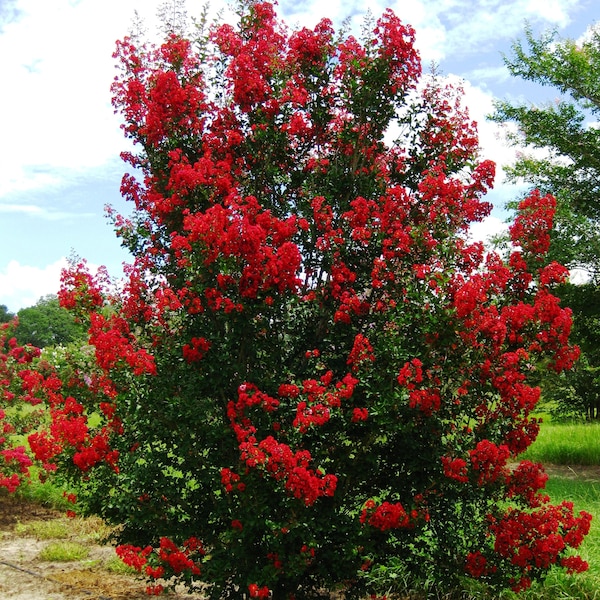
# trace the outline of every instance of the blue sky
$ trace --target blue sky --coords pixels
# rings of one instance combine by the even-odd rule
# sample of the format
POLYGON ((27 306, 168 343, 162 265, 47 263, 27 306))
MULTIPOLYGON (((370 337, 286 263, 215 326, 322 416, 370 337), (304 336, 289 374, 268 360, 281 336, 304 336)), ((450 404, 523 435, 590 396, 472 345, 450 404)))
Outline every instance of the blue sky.
MULTIPOLYGON (((112 275, 119 276, 128 257, 103 215, 106 203, 126 213, 129 209, 118 193, 123 167, 118 154, 127 147, 110 103, 110 84, 115 73, 112 56, 115 40, 127 34, 136 8, 152 31, 159 0, 0 0, 0 115, 0 302, 13 312, 34 304, 41 296, 58 291, 59 271, 71 253, 86 259, 90 265, 106 265, 112 275)), ((415 29, 424 67, 434 61, 445 76, 463 79, 470 114, 479 124, 483 155, 503 165, 511 161, 513 151, 505 147, 495 126, 485 121, 494 97, 530 102, 551 101, 557 93, 511 79, 503 65, 501 52, 509 52, 511 42, 522 34, 526 19, 537 32, 556 27, 563 36, 577 39, 600 18, 600 3, 595 0, 402 0, 396 2, 344 0, 279 1, 279 12, 290 25, 314 26, 321 17, 330 17, 337 27, 347 18, 358 32, 367 8, 376 18, 388 6, 415 29)), ((490 198, 497 207, 492 218, 477 231, 482 236, 501 227, 503 202, 518 195, 517 188, 503 184, 501 171, 490 198)), ((188 14, 198 14, 205 0, 188 0, 188 14)), ((225 0, 212 0, 213 11, 224 5, 225 0)))

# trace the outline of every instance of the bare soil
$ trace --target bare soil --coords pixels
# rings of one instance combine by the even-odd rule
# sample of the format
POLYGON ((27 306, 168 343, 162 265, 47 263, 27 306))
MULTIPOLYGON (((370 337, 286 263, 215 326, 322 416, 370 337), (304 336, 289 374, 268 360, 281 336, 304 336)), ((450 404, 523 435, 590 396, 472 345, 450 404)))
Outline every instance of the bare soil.
MULTIPOLYGON (((145 590, 145 582, 133 576, 111 573, 106 567, 107 562, 115 556, 113 547, 107 545, 103 546, 88 543, 90 554, 85 560, 69 562, 47 562, 40 559, 40 551, 53 540, 41 540, 16 532, 16 525, 36 521, 63 518, 61 513, 9 495, 0 494, 0 598, 10 600, 148 600, 145 590)), ((550 477, 563 477, 575 480, 600 482, 600 465, 590 467, 546 465, 546 470, 550 477)), ((182 591, 166 596, 170 600, 201 600, 201 594, 192 595, 182 591)))

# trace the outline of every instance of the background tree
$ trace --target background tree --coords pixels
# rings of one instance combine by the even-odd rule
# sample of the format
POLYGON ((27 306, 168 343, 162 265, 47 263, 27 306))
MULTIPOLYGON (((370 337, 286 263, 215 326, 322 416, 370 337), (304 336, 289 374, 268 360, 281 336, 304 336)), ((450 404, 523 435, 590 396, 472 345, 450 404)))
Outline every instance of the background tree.
POLYGON ((18 319, 18 324, 15 330, 15 336, 21 345, 29 344, 39 348, 56 345, 64 345, 74 341, 86 341, 86 327, 76 321, 72 314, 59 305, 58 297, 54 295, 48 295, 39 299, 34 306, 22 309, 17 313, 18 319))
POLYGON ((556 292, 575 313, 574 341, 584 348, 585 357, 572 373, 550 383, 549 394, 558 403, 561 414, 584 414, 588 417, 598 416, 598 374, 600 359, 597 352, 598 332, 597 324, 600 319, 599 287, 600 265, 600 129, 594 125, 600 117, 600 30, 595 26, 589 29, 580 41, 559 38, 554 30, 536 38, 530 29, 525 29, 525 42, 517 41, 513 46, 511 56, 505 58, 505 63, 513 76, 552 88, 560 93, 560 97, 541 105, 527 104, 516 105, 506 101, 497 101, 492 120, 510 125, 507 136, 510 143, 524 150, 513 165, 506 168, 509 180, 526 182, 545 193, 552 193, 557 198, 557 210, 549 257, 573 269, 582 269, 590 278, 585 284, 574 287, 569 284, 556 292))
POLYGON ((552 506, 540 490, 547 479, 540 466, 525 462, 507 466, 535 439, 539 424, 530 416, 540 395, 534 381, 539 368, 568 369, 578 354, 567 340, 572 322, 551 291, 565 277, 566 269, 545 259, 554 210, 554 198, 534 193, 522 202, 511 233, 515 247, 507 261, 468 240, 469 225, 490 213, 483 196, 493 183, 494 163, 479 159, 477 131, 461 103, 462 93, 422 74, 412 29, 387 10, 366 32, 362 43, 322 20, 312 29, 289 30, 277 17, 271 2, 242 2, 236 24, 219 23, 193 40, 171 33, 159 47, 122 40, 115 51, 121 70, 114 84, 114 103, 137 152, 123 156, 139 173, 123 177, 122 192, 135 206, 131 220, 113 214, 118 233, 136 257, 124 286, 112 299, 98 277, 76 263, 64 272, 60 302, 88 324, 93 363, 83 354, 57 378, 32 379, 31 388, 48 399, 51 428, 28 437, 35 456, 77 482, 81 507, 121 526, 119 554, 153 582, 150 592, 160 592, 158 579, 207 584, 201 591, 215 598, 244 597, 313 598, 335 589, 350 598, 385 592, 397 581, 448 590, 470 576, 497 587, 525 588, 555 563, 572 572, 587 568, 580 558, 567 554, 589 531, 590 514, 574 514, 572 505, 552 506), (400 132, 395 144, 386 139, 392 125, 400 132))
POLYGON ((15 315, 9 311, 6 305, 0 305, 0 323, 6 323, 12 320, 13 319, 15 315))
POLYGON ((553 88, 562 95, 543 105, 514 105, 507 101, 497 101, 492 119, 498 122, 516 125, 516 129, 509 128, 508 139, 512 144, 526 149, 507 170, 509 179, 515 181, 523 180, 545 193, 550 192, 559 200, 550 256, 571 268, 584 268, 595 278, 600 275, 600 202, 600 130, 593 125, 600 117, 600 31, 592 26, 580 42, 568 39, 559 39, 556 32, 549 32, 537 39, 529 28, 525 32, 526 48, 521 40, 514 43, 511 56, 505 58, 505 64, 513 76, 553 88))
POLYGON ((584 417, 589 420, 600 420, 600 288, 593 283, 576 285, 566 283, 558 288, 557 292, 563 304, 572 310, 574 317, 572 337, 581 346, 582 355, 572 370, 559 375, 545 375, 545 396, 550 402, 551 410, 556 418, 579 418, 584 417))

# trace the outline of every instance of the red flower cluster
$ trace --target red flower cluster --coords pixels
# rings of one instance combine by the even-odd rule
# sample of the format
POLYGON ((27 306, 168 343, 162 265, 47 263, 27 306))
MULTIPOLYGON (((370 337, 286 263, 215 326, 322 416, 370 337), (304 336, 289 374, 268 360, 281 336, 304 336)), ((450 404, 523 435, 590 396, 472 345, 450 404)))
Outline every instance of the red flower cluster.
POLYGON ((144 349, 134 349, 128 324, 124 319, 115 317, 107 318, 100 314, 94 312, 89 315, 91 320, 90 329, 90 343, 95 346, 98 364, 107 372, 114 368, 120 360, 124 360, 132 369, 134 375, 155 374, 156 368, 153 357, 144 349))
POLYGON ((483 440, 478 443, 474 449, 469 451, 472 468, 478 475, 478 485, 482 485, 496 482, 499 478, 504 479, 506 476, 506 463, 511 453, 506 445, 499 446, 488 440, 483 440))
MULTIPOLYGON (((557 562, 562 552, 567 545, 573 548, 578 548, 589 531, 592 515, 582 511, 579 517, 574 517, 572 503, 564 502, 557 506, 547 506, 530 513, 509 509, 502 519, 492 524, 490 530, 495 537, 494 550, 501 556, 510 560, 511 564, 516 566, 525 574, 515 582, 513 589, 518 590, 529 587, 530 580, 527 574, 531 569, 546 569, 557 562)), ((588 565, 581 559, 564 563, 574 570, 586 570, 588 565)))
POLYGON ((61 305, 83 316, 92 311, 104 305, 105 298, 102 292, 104 285, 107 281, 108 277, 106 270, 101 268, 95 277, 89 272, 86 261, 83 261, 63 271, 61 278, 61 289, 59 292, 59 297, 61 305))
POLYGON ((383 531, 390 529, 394 529, 408 527, 410 523, 409 517, 404 508, 400 503, 394 503, 384 502, 378 506, 372 499, 366 502, 360 517, 360 523, 367 523, 372 526, 383 531))
POLYGON ((164 537, 160 539, 160 544, 158 552, 158 558, 164 565, 169 567, 175 574, 179 574, 185 571, 189 571, 192 575, 200 575, 200 569, 197 563, 188 557, 190 552, 202 549, 195 543, 188 543, 186 548, 182 551, 168 538, 164 537))
POLYGON ((459 458, 452 458, 444 455, 441 459, 445 476, 456 481, 464 483, 469 481, 468 470, 468 466, 466 460, 459 458))
MULTIPOLYGON (((285 488, 293 496, 301 500, 308 506, 314 504, 319 497, 333 495, 337 481, 335 475, 322 473, 309 467, 312 458, 310 452, 303 450, 293 451, 289 445, 278 441, 271 435, 260 441, 255 437, 256 429, 245 415, 246 408, 259 405, 267 412, 275 411, 280 402, 261 392, 252 384, 243 384, 238 391, 238 401, 228 403, 228 415, 238 438, 241 459, 248 468, 262 468, 277 481, 283 481, 285 488)), ((222 479, 227 491, 231 491, 236 475, 230 475, 229 469, 222 469, 222 479)), ((310 423, 314 424, 328 418, 327 413, 316 414, 310 423)))
POLYGON ((233 492, 235 488, 238 491, 243 492, 245 489, 245 484, 241 482, 241 478, 239 474, 235 473, 228 468, 222 468, 221 471, 221 482, 225 489, 227 493, 233 492))
MULTIPOLYGON (((193 537, 185 541, 180 549, 170 538, 161 537, 158 548, 150 546, 142 548, 128 544, 116 546, 116 552, 123 563, 135 569, 138 573, 142 573, 152 580, 182 576, 191 577, 200 575, 200 564, 205 552, 200 541, 193 537)), ((147 594, 152 595, 159 595, 164 588, 161 584, 152 584, 147 589, 147 594)))
POLYGON ((549 496, 540 492, 545 486, 549 476, 544 472, 541 464, 535 464, 528 461, 522 461, 516 468, 511 471, 508 477, 508 483, 509 487, 508 496, 515 498, 520 498, 524 500, 527 506, 534 508, 539 507, 549 501, 549 496))
POLYGON ((415 86, 417 79, 421 73, 421 67, 420 58, 414 47, 415 33, 411 26, 404 25, 389 7, 377 22, 374 32, 380 43, 379 50, 389 69, 389 82, 391 94, 404 94, 411 88, 415 86))
POLYGON ((261 207, 255 197, 248 196, 242 199, 229 198, 227 205, 214 205, 205 212, 188 215, 183 222, 187 237, 177 236, 178 256, 183 257, 199 246, 203 249, 205 266, 235 260, 239 267, 241 275, 238 281, 231 277, 222 277, 217 279, 209 307, 219 311, 226 293, 234 285, 242 298, 256 299, 258 295, 275 291, 281 293, 287 290, 296 290, 300 282, 297 276, 301 260, 298 246, 289 240, 296 233, 296 219, 292 217, 285 220, 278 219, 261 207))
POLYGON ((252 583, 248 585, 249 594, 251 598, 268 598, 270 594, 270 589, 266 586, 259 587, 256 583, 252 583))
POLYGON ((398 502, 396 503, 384 502, 378 505, 374 500, 370 499, 364 505, 359 518, 361 524, 367 524, 382 531, 386 531, 392 529, 414 528, 419 521, 421 523, 429 521, 429 514, 424 508, 414 509, 407 513, 402 504, 398 502))
POLYGON ((0 325, 0 488, 5 488, 9 493, 13 493, 30 478, 30 469, 38 459, 42 464, 35 465, 47 470, 53 470, 56 466, 48 464, 48 459, 54 455, 53 450, 40 459, 32 445, 25 446, 21 443, 25 437, 38 434, 37 430, 43 422, 44 401, 47 400, 51 403, 61 385, 48 364, 40 360, 41 351, 31 346, 20 346, 12 335, 14 329, 18 323, 17 319, 0 325), (36 368, 39 362, 40 368, 36 368))
POLYGON ((514 223, 509 229, 511 238, 515 244, 519 244, 527 257, 540 260, 547 254, 550 244, 550 233, 556 208, 556 200, 549 194, 544 197, 536 190, 519 204, 519 213, 514 223))
POLYGON ((465 570, 471 577, 480 578, 487 574, 488 570, 488 562, 484 555, 479 550, 468 554, 466 558, 465 570))
POLYGON ((185 344, 183 347, 183 355, 185 360, 190 363, 196 362, 201 360, 209 350, 211 345, 209 341, 202 337, 193 337, 190 344, 185 344))
POLYGON ((352 372, 356 372, 375 361, 375 357, 373 348, 367 337, 360 333, 355 337, 353 346, 346 363, 351 366, 352 372))

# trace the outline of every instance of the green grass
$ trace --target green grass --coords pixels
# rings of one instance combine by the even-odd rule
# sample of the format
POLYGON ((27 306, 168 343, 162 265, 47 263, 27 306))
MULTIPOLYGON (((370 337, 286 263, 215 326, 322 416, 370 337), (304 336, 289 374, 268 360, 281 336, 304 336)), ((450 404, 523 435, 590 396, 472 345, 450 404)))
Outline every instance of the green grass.
POLYGON ((590 563, 589 574, 597 577, 597 586, 600 593, 600 481, 586 481, 563 478, 551 477, 546 486, 548 493, 555 504, 563 500, 573 501, 575 512, 584 510, 593 515, 591 529, 582 546, 581 551, 582 557, 590 563))
POLYGON ((31 501, 48 508, 53 508, 58 510, 65 511, 72 508, 72 504, 70 504, 64 496, 63 488, 57 485, 53 482, 51 477, 44 482, 40 482, 36 470, 32 468, 31 472, 32 474, 30 482, 20 487, 16 492, 17 496, 25 500, 31 501))
POLYGON ((49 562, 69 562, 81 560, 87 558, 90 552, 89 548, 77 542, 65 541, 57 541, 49 544, 42 549, 39 556, 41 560, 49 562))
POLYGON ((600 465, 600 423, 561 423, 543 422, 537 439, 527 451, 518 458, 549 464, 566 465, 600 465))

